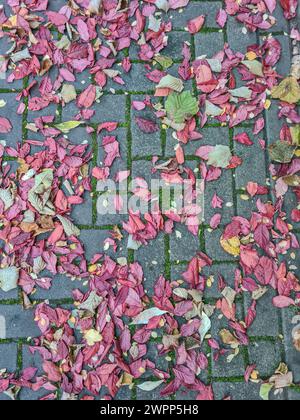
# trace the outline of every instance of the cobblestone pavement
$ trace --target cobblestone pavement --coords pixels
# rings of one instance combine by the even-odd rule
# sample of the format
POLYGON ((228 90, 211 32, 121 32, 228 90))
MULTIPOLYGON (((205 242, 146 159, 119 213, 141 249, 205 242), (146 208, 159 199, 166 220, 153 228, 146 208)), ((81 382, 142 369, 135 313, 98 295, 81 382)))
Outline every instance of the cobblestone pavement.
MULTIPOLYGON (((286 362, 294 374, 294 382, 300 382, 300 365, 299 354, 293 348, 291 334, 293 309, 280 311, 272 306, 272 291, 258 302, 258 316, 250 330, 250 346, 229 365, 224 357, 216 364, 211 360, 208 376, 203 380, 213 384, 216 400, 228 395, 237 400, 259 399, 259 386, 253 383, 248 385, 244 382, 245 367, 255 361, 262 378, 269 378, 281 362, 286 362)), ((104 121, 116 121, 120 123, 117 134, 121 145, 122 159, 113 167, 115 171, 127 168, 131 170, 133 177, 141 176, 147 179, 151 172, 151 161, 153 154, 165 158, 173 156, 175 144, 171 134, 162 128, 160 133, 147 135, 136 129, 135 112, 131 108, 131 101, 153 93, 153 85, 145 76, 144 64, 137 59, 137 53, 133 45, 128 53, 134 63, 131 73, 125 76, 124 90, 117 90, 114 94, 108 91, 97 106, 93 121, 95 125, 104 121)), ((148 246, 135 252, 129 251, 129 259, 139 261, 144 268, 147 290, 151 293, 154 282, 161 273, 172 279, 177 279, 186 268, 186 263, 199 249, 206 252, 215 261, 208 274, 220 272, 229 280, 233 275, 238 261, 228 259, 218 242, 223 229, 212 231, 204 224, 197 240, 183 228, 179 227, 171 237, 162 235, 148 246)), ((172 71, 176 72, 180 60, 181 46, 184 41, 191 42, 194 57, 205 54, 209 56, 222 49, 226 41, 233 49, 244 52, 248 45, 262 41, 269 33, 243 34, 241 25, 231 16, 224 30, 220 30, 215 22, 216 11, 222 7, 222 1, 192 1, 182 13, 173 12, 174 31, 170 35, 169 45, 164 53, 173 57, 176 63, 172 71), (199 14, 206 14, 208 18, 204 29, 193 37, 184 30, 187 20, 199 14)), ((228 203, 233 203, 223 209, 223 224, 228 223, 233 215, 242 215, 248 217, 256 202, 242 200, 244 189, 249 180, 264 184, 269 177, 267 157, 262 154, 259 145, 246 149, 233 141, 234 134, 242 130, 251 129, 251 124, 241 126, 234 129, 208 124, 202 131, 204 144, 230 144, 232 149, 244 159, 244 164, 236 170, 229 171, 218 181, 209 185, 205 198, 207 204, 206 217, 210 221, 211 212, 209 202, 216 191, 228 203)), ((0 341, 0 367, 19 371, 31 365, 41 368, 39 358, 30 354, 28 348, 31 338, 40 334, 34 322, 33 311, 22 310, 20 295, 17 290, 6 294, 0 291, 0 314, 6 318, 8 336, 0 341)), ((98 196, 95 190, 92 197, 87 196, 85 204, 78 206, 72 216, 82 231, 81 238, 86 248, 87 258, 104 250, 103 242, 115 223, 121 223, 121 218, 98 216, 96 208, 98 196)), ((16 146, 19 139, 36 138, 40 136, 27 132, 26 125, 36 117, 36 113, 26 112, 21 117, 16 114, 17 104, 15 100, 16 90, 21 89, 23 84, 16 82, 12 91, 4 80, 0 80, 0 98, 8 102, 9 117, 14 128, 5 138, 8 145, 16 146)), ((46 299, 55 304, 68 305, 74 301, 70 297, 72 289, 78 288, 78 283, 59 276, 50 291, 38 290, 34 297, 37 302, 46 299)), ((281 9, 278 5, 275 14, 279 21, 272 31, 283 47, 283 54, 278 69, 279 73, 288 74, 291 56, 291 47, 288 36, 289 24, 283 17, 281 9)), ((69 137, 73 142, 88 141, 94 153, 94 165, 101 163, 101 151, 99 147, 101 134, 88 136, 84 128, 80 127, 70 132, 69 137)), ((274 102, 266 117, 265 138, 269 143, 278 137, 281 124, 276 117, 276 106, 274 102)), ((78 109, 70 103, 63 110, 52 106, 40 112, 39 115, 56 114, 57 123, 72 120, 78 109)), ((146 399, 160 400, 159 389, 149 394, 135 388, 129 390, 126 386, 118 395, 119 399, 146 399)), ((285 392, 276 398, 296 400, 300 399, 300 389, 296 388, 285 392)), ((186 148, 190 165, 194 169, 199 161, 194 155, 196 145, 192 144, 186 148)), ((42 396, 43 392, 35 394, 27 390, 21 390, 19 399, 36 399, 42 396)), ((91 75, 84 72, 76 82, 77 90, 83 89, 91 75)), ((215 301, 219 296, 217 289, 212 286, 206 297, 208 301, 215 301)), ((176 399, 194 399, 194 393, 179 392, 176 399)), ((216 318, 213 322, 212 335, 219 330, 222 321, 216 318)), ((248 302, 246 298, 239 301, 239 310, 242 314, 248 302)), ((127 256, 127 250, 125 245, 119 249, 118 256, 127 256)), ((149 354, 157 361, 155 345, 149 354)), ((58 9, 65 1, 51 1, 58 9)), ((6 51, 6 47, 0 39, 0 52, 6 51)), ((160 364, 165 365, 170 362, 162 358, 160 364)), ((0 399, 8 399, 7 395, 0 395, 0 399)), ((12 161, 12 168, 18 164, 12 161)), ((300 240, 300 229, 297 234, 300 240)))

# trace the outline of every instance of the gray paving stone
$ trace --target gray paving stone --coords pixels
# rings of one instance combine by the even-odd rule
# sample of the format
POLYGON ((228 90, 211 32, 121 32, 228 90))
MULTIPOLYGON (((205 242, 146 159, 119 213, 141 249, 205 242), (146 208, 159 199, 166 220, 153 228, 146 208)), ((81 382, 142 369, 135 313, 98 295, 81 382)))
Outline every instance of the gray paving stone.
POLYGON ((280 130, 282 126, 283 120, 278 118, 278 110, 279 102, 277 101, 272 101, 272 104, 269 110, 265 113, 266 125, 267 140, 269 145, 273 144, 274 143, 279 140, 280 136, 280 130))
MULTIPOLYGON (((11 69, 9 69, 7 73, 5 75, 1 75, 0 80, 0 89, 9 89, 14 90, 23 88, 23 80, 17 80, 12 83, 8 83, 7 80, 8 76, 12 73, 11 69)), ((0 55, 6 55, 7 52, 11 49, 13 45, 8 35, 7 34, 0 38, 0 55)))
POLYGON ((169 400, 169 398, 160 396, 160 392, 162 391, 163 387, 164 386, 160 386, 160 387, 156 389, 153 391, 143 391, 138 388, 137 389, 137 400, 154 401, 160 401, 169 400))
POLYGON ((230 223, 234 214, 234 206, 232 206, 234 202, 233 183, 232 172, 231 170, 223 170, 223 173, 220 179, 212 182, 207 182, 205 186, 205 208, 204 219, 206 224, 209 224, 212 217, 217 213, 222 214, 222 218, 221 223, 226 224, 230 223), (216 193, 224 202, 222 209, 213 209, 211 203, 213 198, 216 193), (229 204, 231 207, 228 207, 229 204))
MULTIPOLYGON (((43 373, 42 362, 42 358, 36 351, 33 355, 29 350, 29 346, 25 345, 22 348, 22 358, 23 370, 29 367, 33 367, 37 369, 37 375, 42 375, 43 373)), ((22 388, 20 394, 20 400, 38 400, 43 397, 49 394, 50 392, 44 389, 41 389, 35 392, 27 388, 22 388)))
MULTIPOLYGON (((105 240, 111 237, 109 230, 82 230, 81 233, 80 239, 83 244, 85 248, 85 257, 89 262, 95 254, 100 254, 104 253, 105 240)), ((127 257, 126 238, 124 238, 119 248, 119 250, 116 254, 111 247, 107 250, 105 250, 105 254, 110 256, 114 259, 121 257, 127 257)))
POLYGON ((165 55, 170 56, 175 60, 183 59, 182 58, 182 50, 184 42, 192 43, 191 42, 191 36, 189 33, 179 32, 172 32, 168 34, 168 43, 167 47, 163 50, 162 54, 165 55))
MULTIPOLYGON (((77 280, 73 280, 63 275, 55 275, 52 281, 52 286, 50 290, 43 289, 38 287, 36 292, 33 296, 34 299, 51 300, 68 299, 72 298, 72 292, 76 289, 82 290, 82 291, 86 292, 88 288, 87 284, 89 280, 85 279, 77 280)), ((48 276, 51 277, 51 275, 48 276)))
POLYGON ((189 20, 193 19, 198 16, 202 15, 206 15, 206 18, 204 28, 219 28, 219 26, 216 22, 216 17, 217 13, 222 7, 222 2, 214 1, 203 1, 199 2, 197 1, 193 1, 185 8, 184 8, 182 13, 172 12, 170 17, 173 23, 173 27, 177 29, 182 29, 186 27, 189 20))
MULTIPOLYGON (((138 111, 132 110, 131 122, 132 144, 132 153, 133 157, 141 157, 152 156, 157 155, 161 157, 162 153, 161 134, 159 129, 157 132, 151 134, 147 134, 140 130, 136 122, 136 118, 142 118, 149 119, 159 124, 154 114, 151 110, 147 109, 143 111, 138 111)), ((144 100, 145 97, 142 95, 132 96, 132 100, 144 100)))
POLYGON ((170 237, 171 261, 190 261, 191 257, 195 256, 200 249, 200 244, 199 239, 196 235, 196 237, 189 232, 185 226, 176 225, 175 230, 170 237))
POLYGON ((258 199, 263 200, 261 201, 265 203, 269 200, 268 196, 258 196, 248 200, 243 200, 239 194, 237 197, 237 211, 239 215, 243 215, 243 217, 250 218, 253 212, 257 212, 257 201, 258 199))
POLYGON ((236 184, 237 188, 245 188, 249 182, 256 182, 260 185, 265 186, 267 177, 266 170, 266 164, 265 155, 258 142, 259 138, 263 138, 263 132, 258 136, 254 136, 251 129, 245 128, 236 128, 234 131, 234 136, 241 133, 246 132, 255 144, 253 146, 249 147, 240 144, 235 141, 235 152, 243 161, 242 165, 239 166, 236 170, 236 184))
POLYGON ((300 399, 300 392, 292 389, 290 389, 286 392, 288 393, 288 400, 295 401, 299 401, 300 399))
POLYGON ((283 12, 283 10, 279 3, 278 3, 276 7, 276 8, 272 14, 272 16, 276 18, 276 24, 271 27, 267 32, 282 32, 280 31, 288 32, 289 27, 287 19, 285 19, 283 12))
POLYGON ((256 34, 251 32, 243 33, 243 29, 244 25, 242 25, 237 21, 235 17, 231 16, 228 16, 227 31, 227 36, 229 45, 232 50, 236 52, 246 53, 249 46, 257 43, 257 39, 256 34))
POLYGON ((35 337, 39 335, 40 331, 35 322, 34 321, 34 311, 30 310, 24 311, 20 306, 16 305, 0 305, 0 315, 4 316, 6 323, 6 338, 22 338, 35 337))
POLYGON ((135 257, 136 261, 142 265, 144 273, 144 285, 145 289, 150 296, 154 294, 154 285, 159 276, 164 273, 165 269, 165 259, 164 255, 165 251, 165 246, 164 235, 160 234, 157 239, 153 240, 146 246, 142 247, 135 253, 135 257))
MULTIPOLYGON (((269 290, 257 303, 257 316, 251 327, 248 329, 249 336, 259 336, 278 337, 280 333, 280 311, 272 305, 272 299, 275 295, 274 291, 269 290)), ((251 303, 251 299, 248 293, 245 297, 245 311, 250 307, 251 303)))
POLYGON ((176 400, 179 401, 195 401, 197 396, 197 392, 185 389, 180 389, 176 394, 176 400))
POLYGON ((207 276, 213 278, 213 282, 211 287, 206 287, 204 295, 207 298, 217 298, 217 299, 222 297, 220 292, 218 288, 218 274, 222 275, 228 287, 235 288, 235 271, 238 267, 238 265, 232 264, 217 264, 210 267, 205 267, 202 272, 207 276))
POLYGON ((66 135, 63 136, 66 138, 73 144, 79 145, 88 143, 91 147, 93 143, 93 139, 92 135, 87 132, 86 127, 82 126, 80 126, 72 130, 66 135))
POLYGON ((84 196, 85 201, 84 203, 80 205, 74 206, 74 210, 73 210, 71 215, 73 220, 75 224, 80 225, 86 225, 91 226, 92 224, 92 220, 93 206, 91 194, 90 192, 86 192, 84 196))
POLYGON ((125 386, 121 387, 115 398, 115 400, 131 400, 131 395, 132 393, 128 386, 125 386))
POLYGON ((205 232, 206 251, 209 257, 217 261, 226 261, 233 260, 234 258, 224 251, 220 244, 220 240, 223 233, 222 229, 218 229, 211 232, 207 230, 205 232))
MULTIPOLYGON (((18 299, 18 289, 15 289, 9 292, 2 292, 4 291, 0 290, 0 301, 2 301, 14 299, 18 299)), ((1 240, 0 244, 2 242, 1 240)))
POLYGON ((293 308, 287 308, 282 311, 283 330, 284 334, 284 342, 286 358, 286 362, 291 370, 293 371, 294 379, 295 384, 300 382, 300 366, 299 353, 293 345, 292 332, 293 328, 297 325, 292 324, 293 317, 297 314, 293 308))
POLYGON ((7 146, 11 147, 16 148, 17 144, 22 142, 22 115, 17 115, 17 109, 20 103, 16 101, 16 93, 0 93, 0 100, 4 100, 6 103, 5 107, 0 109, 0 116, 8 118, 12 126, 12 130, 8 133, 4 134, 0 134, 0 141, 6 141, 7 146))
POLYGON ((251 343, 248 348, 249 354, 250 364, 256 364, 260 377, 264 378, 268 378, 274 374, 279 365, 282 361, 282 354, 283 348, 280 343, 276 343, 265 341, 256 341, 258 342, 251 343))
POLYGON ((15 371, 17 367, 17 349, 18 351, 17 344, 10 343, 12 344, 0 344, 0 371, 1 369, 5 369, 10 373, 15 371))
POLYGON ((195 35, 195 37, 196 57, 202 56, 203 55, 207 55, 209 59, 210 58, 220 51, 222 51, 224 47, 224 37, 223 33, 219 32, 215 33, 200 33, 195 35))
MULTIPOLYGON (((101 97, 100 103, 95 103, 91 109, 95 110, 95 114, 89 122, 97 123, 108 122, 125 122, 126 106, 126 95, 117 95, 109 94, 101 97)), ((77 106, 75 100, 64 107, 62 111, 62 122, 66 121, 73 120, 80 110, 77 106)))
POLYGON ((149 72, 149 70, 145 68, 145 64, 133 64, 130 72, 128 73, 121 71, 121 77, 125 83, 124 85, 117 84, 117 83, 110 79, 107 84, 106 89, 113 88, 119 90, 123 90, 126 92, 146 92, 151 90, 155 90, 156 84, 150 81, 146 76, 149 72))
POLYGON ((257 384, 247 384, 240 382, 236 383, 232 382, 219 382, 213 384, 214 395, 216 400, 222 400, 229 397, 233 400, 239 401, 252 400, 260 400, 259 393, 260 386, 257 384))

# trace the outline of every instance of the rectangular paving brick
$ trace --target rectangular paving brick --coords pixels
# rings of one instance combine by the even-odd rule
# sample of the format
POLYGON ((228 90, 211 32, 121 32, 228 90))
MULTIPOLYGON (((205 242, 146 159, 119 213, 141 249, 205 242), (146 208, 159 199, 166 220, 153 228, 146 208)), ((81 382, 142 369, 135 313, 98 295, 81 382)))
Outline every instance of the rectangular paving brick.
POLYGON ((21 306, 15 305, 0 305, 0 315, 4 317, 6 321, 6 338, 22 338, 35 337, 40 335, 40 331, 35 322, 34 321, 34 310, 24 310, 21 306))
POLYGON ((0 344, 0 370, 5 369, 7 370, 7 372, 11 373, 15 371, 17 367, 17 350, 18 352, 17 344, 13 343, 8 343, 10 344, 0 344))
MULTIPOLYGON (((262 298, 258 300, 257 305, 257 316, 253 323, 248 330, 249 336, 258 336, 277 337, 281 334, 280 321, 280 311, 272 305, 272 300, 275 295, 273 291, 269 290, 262 298)), ((245 312, 250 307, 251 303, 251 299, 248 293, 245 297, 245 312)))
POLYGON ((165 268, 165 239, 164 234, 160 234, 156 240, 150 242, 147 246, 142 247, 135 252, 135 260, 140 263, 143 268, 144 276, 144 287, 147 292, 151 296, 154 292, 154 284, 161 274, 164 274, 165 268))
POLYGON ((122 90, 126 92, 146 92, 151 90, 155 90, 156 85, 145 76, 150 72, 146 68, 144 64, 133 64, 130 72, 126 73, 121 71, 121 75, 120 76, 126 84, 122 85, 118 84, 111 79, 109 79, 107 86, 104 88, 107 90, 112 88, 118 90, 122 90))
POLYGON ((299 353, 296 349, 293 344, 292 331, 297 324, 293 324, 292 321, 293 317, 297 314, 293 308, 288 308, 283 310, 282 315, 283 326, 284 338, 284 342, 286 358, 286 362, 291 370, 293 371, 294 379, 295 384, 300 382, 300 368, 299 353))
POLYGON ((105 242, 107 238, 111 238, 110 231, 106 230, 92 229, 94 230, 82 230, 81 233, 80 239, 84 246, 85 250, 85 257, 89 262, 95 254, 102 254, 105 250, 105 254, 110 256, 114 259, 121 257, 127 257, 126 241, 125 237, 121 244, 118 252, 116 254, 112 248, 106 249, 105 242))
POLYGON ((206 17, 204 28, 220 28, 216 22, 216 17, 217 13, 222 7, 222 1, 191 1, 186 8, 185 8, 180 12, 172 11, 170 18, 172 21, 174 28, 183 30, 182 29, 186 27, 189 20, 193 19, 198 16, 205 15, 206 17))
MULTIPOLYGON (((79 280, 77 279, 72 279, 64 275, 55 275, 52 281, 52 286, 50 290, 47 290, 37 286, 36 294, 35 292, 32 298, 37 299, 47 300, 72 299, 72 292, 76 289, 86 292, 88 288, 88 280, 83 278, 79 280)), ((49 277, 53 277, 48 274, 49 277)))
POLYGON ((234 136, 244 132, 248 134, 250 138, 255 144, 250 147, 240 144, 236 140, 234 145, 235 153, 242 158, 243 162, 236 170, 236 185, 238 189, 245 188, 249 182, 256 182, 260 185, 265 185, 267 176, 266 169, 266 161, 264 152, 261 148, 259 144, 259 139, 264 137, 263 133, 258 136, 254 136, 251 129, 247 128, 236 128, 234 131, 234 136))
POLYGON ((249 46, 257 43, 257 38, 256 34, 248 31, 246 32, 243 25, 240 24, 236 19, 236 17, 228 16, 227 31, 227 38, 231 49, 236 52, 246 53, 249 46))
MULTIPOLYGON (((132 153, 133 157, 140 157, 153 156, 157 155, 161 157, 162 153, 161 135, 160 130, 153 133, 149 134, 144 133, 139 127, 136 121, 136 118, 143 118, 148 119, 154 122, 157 121, 153 112, 153 111, 147 109, 143 111, 138 111, 132 110, 131 115, 131 122, 132 144, 132 153)), ((145 95, 132 95, 132 101, 140 101, 145 99, 145 95)))
MULTIPOLYGON (((91 118, 90 122, 96 123, 109 122, 125 122, 126 106, 126 95, 119 95, 107 94, 109 95, 104 95, 100 98, 99 103, 94 104, 91 109, 95 111, 95 115, 91 118)), ((67 105, 62 109, 62 121, 68 121, 73 120, 75 116, 80 112, 77 106, 75 100, 67 105)))
POLYGON ((251 364, 256 364, 256 369, 258 370, 260 377, 264 378, 268 378, 272 376, 282 361, 283 347, 279 342, 257 341, 258 342, 251 343, 248 348, 249 356, 251 364))
POLYGON ((186 226, 176 225, 174 233, 170 237, 170 248, 171 252, 170 256, 172 261, 188 261, 199 252, 200 248, 200 242, 198 236, 195 236, 188 232, 186 226))
POLYGON ((223 50, 224 46, 224 36, 223 32, 211 33, 203 33, 199 32, 201 33, 195 35, 195 39, 196 57, 200 56, 205 55, 209 58, 213 57, 216 53, 223 50))

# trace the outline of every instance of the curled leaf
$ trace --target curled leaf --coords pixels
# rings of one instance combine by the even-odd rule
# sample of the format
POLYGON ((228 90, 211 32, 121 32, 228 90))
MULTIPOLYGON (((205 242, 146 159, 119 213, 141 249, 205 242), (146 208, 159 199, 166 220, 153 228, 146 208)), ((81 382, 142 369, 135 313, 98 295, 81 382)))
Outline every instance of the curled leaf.
POLYGON ((67 236, 79 236, 80 234, 80 229, 75 226, 71 221, 64 217, 60 215, 57 215, 57 217, 60 221, 61 222, 65 232, 67 236))
POLYGON ((0 287, 4 292, 8 292, 17 288, 19 276, 19 270, 15 267, 10 267, 8 268, 0 269, 0 287))

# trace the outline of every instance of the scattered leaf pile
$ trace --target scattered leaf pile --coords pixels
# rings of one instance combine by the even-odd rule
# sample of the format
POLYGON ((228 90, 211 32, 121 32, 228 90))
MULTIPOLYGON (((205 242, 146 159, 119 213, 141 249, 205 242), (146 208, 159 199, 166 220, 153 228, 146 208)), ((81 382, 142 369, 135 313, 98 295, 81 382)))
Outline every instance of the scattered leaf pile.
MULTIPOLYGON (((36 112, 36 117, 24 127, 28 137, 15 148, 5 141, 0 141, 0 289, 4 294, 19 287, 25 309, 34 308, 36 322, 41 332, 40 337, 30 340, 30 352, 41 355, 43 372, 30 367, 18 373, 0 371, 0 390, 14 398, 22 388, 45 391, 44 399, 75 399, 114 398, 123 387, 151 392, 159 387, 162 397, 173 396, 180 390, 194 391, 198 400, 214 400, 213 386, 200 379, 208 370, 211 356, 216 364, 224 356, 229 364, 249 346, 250 329, 257 318, 257 304, 271 289, 274 307, 295 309, 291 341, 299 352, 300 346, 299 311, 300 303, 300 287, 295 259, 300 246, 294 228, 300 221, 300 117, 298 111, 300 96, 300 32, 293 26, 290 36, 293 47, 293 57, 290 74, 280 74, 278 68, 283 48, 275 36, 266 36, 260 45, 249 45, 245 54, 232 50, 228 44, 213 56, 194 57, 192 46, 186 42, 182 44, 182 60, 176 76, 171 71, 174 61, 163 53, 173 26, 168 12, 176 13, 189 4, 189 0, 122 0, 70 0, 59 10, 52 10, 47 0, 8 0, 0 10, 0 38, 10 45, 0 59, 0 72, 7 75, 7 84, 13 88, 25 79, 27 83, 16 94, 19 115, 36 112), (167 160, 152 156, 152 174, 157 174, 166 185, 183 185, 187 180, 191 183, 190 197, 184 208, 178 209, 175 202, 163 211, 144 178, 137 178, 130 193, 144 203, 156 202, 153 211, 142 215, 131 210, 121 229, 117 225, 104 243, 115 252, 124 236, 128 237, 127 249, 136 250, 158 237, 160 233, 182 235, 176 229, 180 223, 197 238, 203 219, 203 208, 195 202, 199 193, 197 181, 200 177, 207 188, 241 166, 245 158, 236 154, 235 143, 245 149, 256 146, 269 161, 271 178, 259 184, 251 181, 241 190, 240 199, 255 201, 255 207, 250 216, 234 216, 229 224, 222 224, 224 212, 235 204, 226 202, 222 189, 215 192, 210 204, 213 214, 205 227, 211 232, 221 228, 220 248, 239 265, 232 278, 210 275, 213 261, 203 249, 191 256, 185 270, 173 281, 166 273, 155 280, 153 291, 146 291, 144 271, 140 263, 99 253, 88 260, 72 215, 73 210, 84 202, 94 183, 112 178, 112 166, 121 159, 120 144, 116 132, 118 124, 110 120, 98 125, 93 123, 98 105, 107 93, 114 94, 118 86, 126 86, 126 75, 132 71, 131 48, 137 49, 138 59, 144 63, 147 79, 153 83, 154 96, 132 102, 132 109, 141 113, 146 110, 151 116, 137 115, 135 121, 141 133, 154 134, 161 129, 170 131, 174 144, 174 156, 167 160), (54 307, 47 301, 37 304, 33 296, 39 288, 50 290, 58 273, 79 284, 71 296, 75 304, 64 307, 54 307), (94 156, 87 141, 73 145, 67 135, 78 127, 86 130, 87 134, 102 133, 100 148, 104 152, 103 164, 91 168, 94 156), (245 123, 248 128, 216 145, 204 144, 202 128, 209 123, 231 129, 245 123), (264 115, 275 105, 282 126, 271 144, 267 144, 264 115), (47 108, 53 104, 63 110, 70 103, 75 108, 72 119, 62 122, 47 108), (194 171, 187 163, 185 148, 196 142, 194 157, 199 163, 194 171), (238 312, 237 302, 245 293, 250 298, 244 315, 238 312), (206 292, 216 287, 219 298, 206 300, 206 292), (215 326, 221 318, 226 324, 216 333, 215 326), (294 200, 292 211, 285 203, 291 195, 294 200), (78 86, 81 76, 87 72, 91 76, 78 86), (148 354, 151 346, 155 346, 156 360, 148 354), (44 140, 36 140, 37 133, 44 140)), ((225 28, 229 16, 234 16, 243 25, 243 32, 268 31, 275 25, 276 0, 246 1, 226 0, 215 18, 221 28, 225 28)), ((293 373, 282 363, 270 379, 262 379, 256 365, 247 366, 244 381, 260 384, 260 397, 265 400, 294 385, 293 373)), ((6 103, 0 99, 0 131, 2 140, 13 128, 5 109, 6 103)), ((206 22, 199 2, 199 15, 187 23, 187 30, 193 35, 202 30, 206 22)), ((297 0, 280 0, 285 19, 292 20, 297 14, 297 0)), ((114 181, 127 181, 132 177, 129 169, 113 175, 114 181)), ((120 194, 113 200, 117 212, 125 205, 120 194)))

